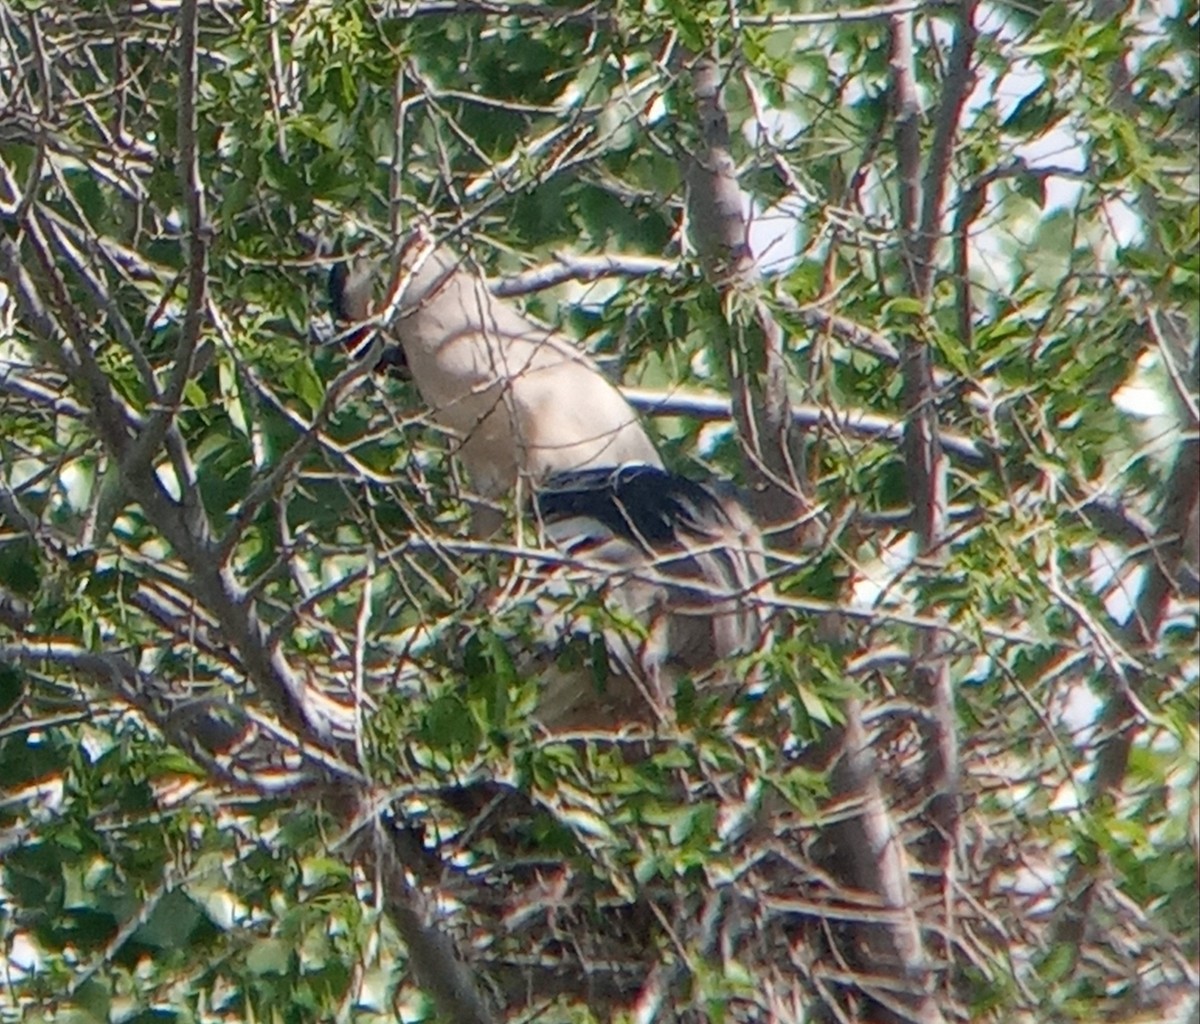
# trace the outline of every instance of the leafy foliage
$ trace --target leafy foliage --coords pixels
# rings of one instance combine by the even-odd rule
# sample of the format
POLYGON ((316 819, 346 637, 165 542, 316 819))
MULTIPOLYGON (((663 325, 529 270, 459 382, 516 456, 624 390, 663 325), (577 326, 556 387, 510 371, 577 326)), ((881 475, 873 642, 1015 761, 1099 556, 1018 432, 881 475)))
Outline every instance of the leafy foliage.
POLYGON ((0 1020, 431 1020, 446 1012, 400 904, 454 941, 495 1020, 1144 1020, 1186 1016, 1197 979, 1197 392, 1198 206, 1195 8, 922 7, 912 17, 922 197, 943 184, 928 293, 913 284, 922 233, 905 219, 907 154, 897 96, 902 10, 802 10, 782 4, 346 3, 10 5, 0 11, 0 425, 0 1020), (686 474, 752 478, 744 434, 685 401, 695 389, 727 397, 755 379, 763 318, 779 326, 813 535, 772 552, 778 639, 741 666, 752 684, 731 695, 681 680, 673 731, 561 737, 537 726, 538 696, 558 672, 602 693, 613 672, 601 638, 613 611, 586 588, 553 598, 583 629, 546 651, 546 572, 528 550, 470 540, 452 446, 427 419, 411 384, 358 369, 312 337, 328 333, 320 292, 335 244, 384 256, 415 224, 430 223, 495 279, 606 254, 613 263, 521 297, 529 310, 569 331, 629 385, 686 399, 650 424, 670 465, 686 474), (687 191, 713 135, 691 73, 696 53, 715 53, 757 274, 731 288, 729 251, 713 264, 687 191), (889 898, 884 856, 846 831, 870 803, 870 786, 846 781, 858 727, 904 862, 905 899, 889 898), (921 455, 903 429, 932 413, 945 521, 922 538, 921 455), (954 792, 935 781, 937 671, 952 683, 954 792), (918 979, 889 929, 911 918, 920 950, 918 979), (929 402, 916 403, 907 376, 922 353, 931 361, 929 402), (967 38, 970 81, 955 104, 955 49, 967 38), (954 803, 948 858, 938 800, 954 803))

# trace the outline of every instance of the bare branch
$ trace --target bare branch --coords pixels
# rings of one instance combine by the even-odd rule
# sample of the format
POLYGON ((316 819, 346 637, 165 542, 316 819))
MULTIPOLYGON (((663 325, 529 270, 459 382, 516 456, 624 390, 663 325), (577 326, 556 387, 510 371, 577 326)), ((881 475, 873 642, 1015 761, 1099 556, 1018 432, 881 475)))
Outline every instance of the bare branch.
POLYGON ((0 269, 17 299, 18 311, 49 353, 56 354, 71 380, 85 392, 98 433, 106 448, 117 458, 125 487, 192 572, 196 597, 212 611, 226 636, 240 653, 247 672, 285 720, 300 733, 328 739, 332 734, 331 708, 321 705, 280 653, 265 646, 264 631, 248 599, 231 573, 218 561, 205 514, 194 489, 182 482, 184 501, 174 499, 153 467, 142 459, 128 460, 132 422, 95 358, 87 332, 79 320, 56 267, 47 254, 34 211, 30 213, 25 235, 55 295, 57 311, 66 315, 72 327, 66 333, 47 310, 37 288, 21 264, 13 241, 0 238, 0 269), (71 347, 56 345, 65 332, 71 347))
MULTIPOLYGON (((555 263, 535 268, 514 276, 489 280, 488 287, 492 294, 501 297, 521 296, 556 286, 570 280, 591 281, 611 276, 629 279, 654 276, 669 279, 683 275, 684 267, 679 260, 624 254, 605 254, 590 256, 565 253, 557 254, 555 263)), ((840 315, 821 308, 819 303, 800 306, 790 296, 782 295, 773 300, 787 313, 794 316, 813 330, 828 331, 845 344, 869 353, 893 365, 899 365, 900 357, 896 347, 883 335, 840 315)))
POLYGON ((84 391, 91 407, 91 415, 101 429, 105 442, 115 454, 123 454, 128 443, 133 419, 123 402, 119 400, 99 366, 55 263, 50 257, 33 210, 25 223, 25 238, 56 299, 56 312, 68 319, 65 327, 48 309, 35 282, 23 265, 16 244, 9 238, 0 239, 0 268, 16 301, 18 311, 40 342, 46 355, 84 391))
MULTIPOLYGON (((1130 619, 1123 633, 1133 653, 1154 656, 1173 596, 1189 590, 1200 562, 1200 438, 1196 437, 1197 409, 1194 393, 1179 370, 1178 362, 1190 363, 1192 377, 1200 363, 1200 344, 1188 330, 1175 331, 1173 315, 1155 306, 1148 315, 1151 334, 1164 360, 1185 421, 1185 432, 1163 490, 1155 536, 1153 561, 1149 564, 1130 619)), ((1136 704, 1144 701, 1145 672, 1131 671, 1124 685, 1116 673, 1106 674, 1109 692, 1099 725, 1104 736, 1087 800, 1089 808, 1102 809, 1110 805, 1124 785, 1133 745, 1142 724, 1136 704)), ((1085 858, 1076 856, 1068 873, 1053 940, 1077 952, 1088 925, 1096 892, 1093 865, 1085 858)), ((1109 85, 1114 108, 1130 115, 1136 107, 1127 47, 1109 65, 1109 85)), ((1136 187, 1137 209, 1147 227, 1157 224, 1160 202, 1152 185, 1139 181, 1136 187)), ((1128 6, 1118 0, 1094 0, 1091 14, 1099 23, 1120 19, 1128 6)), ((1161 252, 1161 235, 1154 229, 1145 231, 1145 245, 1161 252)))
POLYGON ((206 306, 207 240, 210 230, 206 217, 203 187, 200 179, 197 131, 196 97, 198 88, 197 39, 197 0, 182 0, 180 11, 180 42, 179 121, 178 125, 179 175, 184 204, 187 235, 187 301, 180 338, 174 356, 172 373, 158 408, 153 411, 128 457, 135 462, 150 461, 159 448, 176 414, 186 386, 194 371, 193 362, 202 327, 202 314, 206 306))
MULTIPOLYGON (((681 416, 708 422, 732 419, 733 412, 730 400, 717 395, 679 389, 664 391, 648 389, 622 388, 622 393, 634 408, 648 415, 681 416)), ((793 422, 802 427, 828 427, 837 433, 873 439, 902 440, 905 430, 903 421, 864 411, 829 408, 805 404, 792 404, 790 411, 793 422)), ((941 439, 944 448, 971 464, 980 464, 987 460, 987 453, 969 438, 955 434, 942 434, 941 439)))
MULTIPOLYGON (((1155 559, 1150 563, 1126 633, 1132 652, 1152 654, 1166 619, 1171 596, 1184 588, 1179 583, 1186 560, 1195 560, 1198 528, 1198 503, 1200 499, 1200 440, 1194 435, 1181 444, 1165 487, 1159 527, 1161 542, 1155 549, 1155 559)), ((1146 673, 1136 665, 1106 673, 1109 694, 1099 723, 1104 738, 1098 753, 1088 803, 1090 807, 1101 808, 1114 798, 1123 786, 1133 745, 1146 717, 1137 706, 1145 701, 1139 691, 1146 680, 1146 673)), ((1083 937, 1096 889, 1091 877, 1093 868, 1085 859, 1076 858, 1069 871, 1055 932, 1055 941, 1075 949, 1083 937)))
POLYGON ((722 75, 716 62, 703 57, 694 62, 692 76, 702 142, 695 156, 686 161, 689 225, 708 278, 722 295, 727 315, 742 307, 749 314, 740 331, 735 317, 728 325, 727 364, 733 394, 732 407, 747 465, 757 518, 783 547, 801 539, 784 525, 805 523, 808 506, 801 446, 794 434, 789 407, 782 329, 762 298, 756 294, 760 278, 750 250, 742 196, 730 147, 730 130, 721 95, 722 75))
POLYGON ((444 17, 459 14, 479 14, 518 18, 556 23, 581 23, 605 25, 610 17, 602 3, 587 4, 574 9, 551 7, 536 3, 518 2, 509 3, 502 0, 391 0, 385 7, 386 16, 405 19, 419 17, 444 17))
POLYGON ((628 255, 609 255, 587 256, 564 253, 555 255, 555 263, 529 270, 515 276, 489 281, 488 286, 492 294, 501 297, 520 296, 553 287, 569 280, 592 281, 611 276, 626 278, 657 276, 668 278, 678 276, 684 271, 680 261, 652 257, 628 255))
POLYGON ((246 529, 266 503, 275 499, 306 453, 321 435, 341 402, 354 386, 370 374, 378 362, 380 346, 375 344, 365 358, 355 360, 329 387, 318 411, 301 435, 276 461, 271 470, 252 485, 248 493, 233 513, 233 519, 216 547, 215 556, 222 565, 226 563, 243 536, 246 529))
POLYGON ((913 48, 913 19, 911 14, 899 14, 890 19, 891 56, 891 97, 895 127, 900 190, 899 221, 905 257, 909 262, 909 273, 913 275, 912 260, 916 257, 914 237, 920 206, 920 104, 916 83, 915 59, 913 48))
MULTIPOLYGON (((66 416, 78 420, 86 419, 89 411, 82 405, 55 389, 28 378, 18 371, 14 364, 8 363, 0 372, 0 390, 41 406, 53 414, 66 416)), ((0 260, 4 252, 0 249, 0 260)))
MULTIPOLYGON (((442 17, 458 14, 481 14, 561 23, 582 22, 605 26, 609 16, 602 4, 587 4, 574 9, 551 7, 528 3, 507 3, 494 0, 393 0, 388 10, 389 16, 408 18, 438 16, 442 17)), ((878 21, 899 13, 911 13, 924 10, 935 10, 948 4, 949 0, 898 0, 898 2, 855 8, 836 8, 827 12, 802 13, 782 12, 760 15, 740 15, 742 25, 758 27, 784 27, 878 21)))
POLYGON ((865 327, 842 315, 822 309, 818 303, 801 306, 793 302, 789 297, 778 300, 785 311, 797 317, 812 330, 828 332, 844 344, 868 353, 891 365, 900 365, 900 353, 892 342, 882 334, 865 327))
POLYGON ((977 32, 974 22, 978 0, 962 0, 961 5, 956 5, 958 24, 948 63, 948 71, 934 121, 934 132, 921 191, 921 221, 913 252, 913 295, 923 299, 928 299, 932 287, 935 253, 940 238, 945 199, 958 133, 966 101, 974 82, 973 62, 977 32))
POLYGON ((381 826, 375 832, 373 859, 382 890, 384 907, 406 946, 415 977, 432 999, 442 1019, 467 1024, 492 1024, 493 1018, 487 1009, 477 986, 465 965, 459 959, 447 937, 424 923, 418 909, 419 895, 408 883, 402 863, 395 850, 395 838, 381 826))
POLYGON ((739 17, 742 25, 771 27, 780 26, 800 26, 849 23, 864 21, 881 21, 900 15, 914 14, 926 11, 932 12, 952 5, 956 0, 899 0, 891 3, 849 8, 838 8, 828 11, 799 13, 795 12, 774 12, 761 15, 744 14, 739 17))
MULTIPOLYGON (((970 84, 976 34, 974 24, 975 0, 963 0, 924 177, 920 177, 920 107, 917 93, 912 16, 897 17, 892 23, 892 84, 901 185, 899 219, 902 230, 902 248, 910 294, 925 304, 930 300, 944 201, 959 125, 970 84)), ((937 412, 937 388, 930 345, 921 335, 921 325, 914 323, 904 340, 902 366, 907 417, 906 460, 919 556, 934 573, 946 562, 948 518, 947 467, 937 412)), ((938 633, 923 630, 914 637, 912 691, 930 710, 930 721, 924 729, 928 741, 923 780, 930 795, 930 812, 934 833, 929 844, 932 862, 940 868, 947 909, 952 906, 954 855, 957 843, 960 761, 955 703, 948 653, 938 633)), ((961 296, 960 318, 969 317, 969 294, 961 296)))
POLYGON ((1185 378, 1190 374, 1193 378, 1196 367, 1195 358, 1188 359, 1185 334, 1187 326, 1180 328, 1168 313, 1152 307, 1147 314, 1147 323, 1173 387, 1178 401, 1186 413, 1189 425, 1193 428, 1200 427, 1200 410, 1198 406, 1195 385, 1189 387, 1185 378), (1182 368, 1180 362, 1185 364, 1182 368))
POLYGON ((836 794, 857 812, 831 828, 839 840, 839 849, 845 852, 855 884, 864 890, 877 895, 889 914, 881 924, 864 932, 871 947, 872 968, 879 973, 896 974, 907 983, 901 997, 907 1018, 925 1024, 939 1024, 944 1018, 930 994, 930 970, 914 908, 915 904, 904 845, 884 801, 876 766, 862 721, 862 707, 855 698, 847 702, 841 754, 831 776, 836 794))
POLYGON ((156 687, 153 681, 120 654, 92 652, 65 641, 41 641, 0 644, 0 663, 27 667, 50 664, 66 667, 72 672, 92 680, 117 699, 134 707, 172 742, 188 753, 212 778, 240 788, 254 785, 253 777, 232 770, 228 761, 217 754, 216 749, 226 737, 224 728, 214 720, 211 730, 198 722, 196 714, 179 715, 155 698, 156 687))

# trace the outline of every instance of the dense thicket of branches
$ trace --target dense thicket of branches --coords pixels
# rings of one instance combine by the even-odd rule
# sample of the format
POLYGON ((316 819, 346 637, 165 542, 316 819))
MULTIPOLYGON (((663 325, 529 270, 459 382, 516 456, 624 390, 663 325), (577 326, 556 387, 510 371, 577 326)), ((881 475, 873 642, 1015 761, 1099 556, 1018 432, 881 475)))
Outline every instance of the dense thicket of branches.
POLYGON ((1194 4, 898 3, 862 8, 753 3, 543 5, 491 2, 0 3, 0 1020, 409 1020, 868 1021, 1196 1019, 1197 864, 1198 123, 1194 4), (674 729, 547 736, 533 713, 545 665, 603 678, 602 644, 543 651, 532 601, 543 574, 518 510, 495 543, 471 539, 451 442, 430 426, 412 386, 310 342, 331 332, 319 292, 336 246, 387 258, 418 225, 467 255, 500 293, 567 332, 619 376, 676 471, 736 478, 771 539, 778 639, 752 666, 762 685, 732 698, 680 684, 674 729))

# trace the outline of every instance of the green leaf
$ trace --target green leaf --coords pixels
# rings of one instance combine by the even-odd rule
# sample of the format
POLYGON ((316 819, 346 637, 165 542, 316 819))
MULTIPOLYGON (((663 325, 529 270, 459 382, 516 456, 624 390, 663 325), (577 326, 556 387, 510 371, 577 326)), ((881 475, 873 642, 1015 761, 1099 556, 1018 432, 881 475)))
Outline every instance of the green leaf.
POLYGON ((1046 205, 1047 191, 1046 176, 1041 174, 1029 173, 1018 175, 1014 180, 1015 191, 1020 195, 1034 202, 1038 208, 1044 210, 1046 205))
POLYGON ((293 953, 289 945, 279 939, 267 938, 255 942, 246 953, 245 960, 247 970, 254 975, 287 975, 291 968, 293 953))
POLYGON ((286 382, 289 387, 305 404, 310 415, 315 414, 323 404, 325 395, 325 385, 310 362, 306 360, 299 360, 289 365, 286 372, 286 382))
MULTIPOLYGON (((1046 82, 1042 82, 1032 91, 1021 99, 1010 114, 1001 125, 1002 130, 1013 134, 1031 136, 1040 134, 1046 130, 1062 116, 1058 109, 1059 98, 1046 82)), ((1047 49, 1047 54, 1055 51, 1047 49)))
POLYGON ((881 311, 884 319, 889 322, 896 321, 902 322, 911 317, 923 317, 927 310, 925 302, 918 298, 907 296, 899 296, 884 303, 881 311))
POLYGON ((970 378, 972 374, 967 351, 957 336, 938 331, 932 334, 932 339, 942 360, 957 374, 964 378, 970 378))
POLYGON ((240 389, 235 368, 229 360, 223 358, 218 361, 218 376, 221 400, 230 422, 239 433, 248 435, 247 421, 240 394, 240 389))
POLYGON ((39 589, 41 582, 41 569, 35 545, 28 539, 18 539, 0 543, 0 586, 12 593, 25 598, 33 597, 39 589))
POLYGON ((456 753, 475 749, 482 738, 474 717, 461 699, 455 696, 443 696, 432 701, 424 717, 422 731, 424 740, 435 750, 451 753, 456 753))
POLYGON ((20 671, 14 666, 4 663, 0 663, 0 718, 4 717, 17 703, 22 697, 24 690, 23 677, 20 671))

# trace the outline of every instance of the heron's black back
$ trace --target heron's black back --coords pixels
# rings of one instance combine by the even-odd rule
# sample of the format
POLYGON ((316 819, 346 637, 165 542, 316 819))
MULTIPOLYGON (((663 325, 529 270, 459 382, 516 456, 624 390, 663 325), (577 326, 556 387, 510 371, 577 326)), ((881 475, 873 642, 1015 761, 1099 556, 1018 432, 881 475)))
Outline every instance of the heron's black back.
POLYGON ((552 530, 555 524, 570 520, 595 522, 615 536, 625 537, 653 548, 669 547, 689 537, 714 537, 733 525, 722 501, 712 490, 687 478, 660 468, 644 465, 591 468, 552 475, 535 493, 535 507, 538 518, 552 530))

